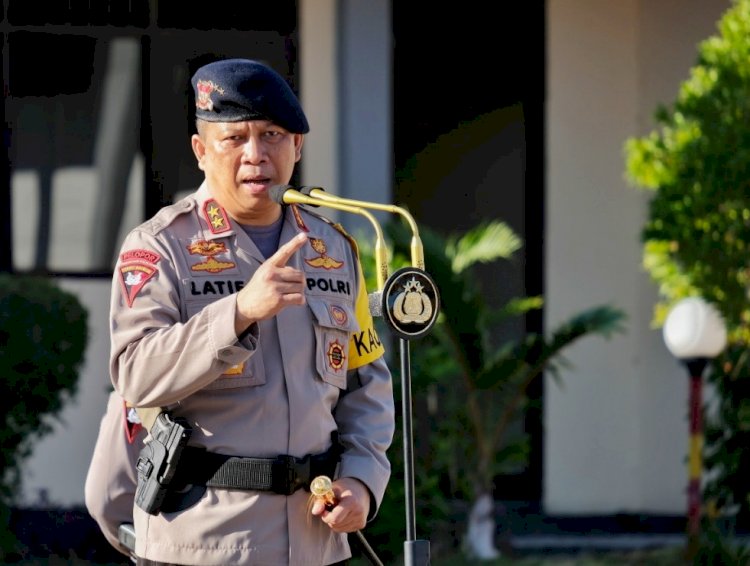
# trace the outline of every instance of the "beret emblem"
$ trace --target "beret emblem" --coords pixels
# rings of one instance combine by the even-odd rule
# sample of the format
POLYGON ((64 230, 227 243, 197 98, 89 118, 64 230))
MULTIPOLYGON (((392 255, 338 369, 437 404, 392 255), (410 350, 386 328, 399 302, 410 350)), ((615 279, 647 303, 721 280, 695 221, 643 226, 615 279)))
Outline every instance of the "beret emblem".
POLYGON ((224 90, 212 81, 197 80, 196 89, 198 95, 196 99, 196 107, 201 110, 212 111, 213 107, 213 103, 210 97, 214 91, 224 95, 224 90))

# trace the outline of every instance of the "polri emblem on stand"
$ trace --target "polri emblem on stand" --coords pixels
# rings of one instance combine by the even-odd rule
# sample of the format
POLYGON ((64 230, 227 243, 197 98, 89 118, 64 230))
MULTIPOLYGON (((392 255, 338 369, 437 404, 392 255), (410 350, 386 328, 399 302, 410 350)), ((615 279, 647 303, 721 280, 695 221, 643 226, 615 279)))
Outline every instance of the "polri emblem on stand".
POLYGON ((437 287, 432 279, 422 270, 415 267, 405 267, 394 272, 385 283, 382 294, 382 310, 386 322, 397 335, 404 339, 409 340, 421 337, 427 333, 436 322, 439 311, 439 295, 437 287))

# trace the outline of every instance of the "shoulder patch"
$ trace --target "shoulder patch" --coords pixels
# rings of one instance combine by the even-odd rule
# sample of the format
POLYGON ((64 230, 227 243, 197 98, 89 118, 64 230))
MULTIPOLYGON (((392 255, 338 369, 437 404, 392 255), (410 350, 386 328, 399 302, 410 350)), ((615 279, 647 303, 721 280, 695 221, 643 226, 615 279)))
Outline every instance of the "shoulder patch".
MULTIPOLYGON (((118 269, 119 280, 122 293, 128 307, 132 308, 133 302, 136 296, 144 286, 148 280, 152 278, 158 271, 154 262, 145 261, 140 259, 125 261, 121 262, 118 269)), ((133 251, 140 252, 145 250, 135 250, 133 251)), ((124 252, 124 256, 130 252, 124 252)))
POLYGON ((295 204, 291 204, 290 207, 296 223, 299 228, 304 232, 309 232, 309 228, 305 224, 299 211, 299 207, 295 204))
POLYGON ((155 264, 161 259, 160 255, 154 251, 142 249, 131 249, 123 252, 120 257, 122 262, 126 262, 140 260, 148 263, 155 264))
POLYGON ((229 218, 226 212, 218 203, 215 199, 210 199, 204 202, 202 210, 203 216, 210 230, 214 234, 219 234, 231 230, 229 218))

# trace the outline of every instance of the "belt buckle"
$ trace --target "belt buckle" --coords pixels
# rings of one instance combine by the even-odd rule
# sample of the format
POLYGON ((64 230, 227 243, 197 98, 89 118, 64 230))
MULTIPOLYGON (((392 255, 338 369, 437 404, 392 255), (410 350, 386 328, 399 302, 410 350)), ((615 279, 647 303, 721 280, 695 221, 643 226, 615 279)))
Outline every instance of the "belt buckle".
POLYGON ((308 455, 301 459, 286 455, 279 455, 274 460, 272 467, 272 482, 271 491, 287 496, 291 495, 310 481, 310 459, 308 455))

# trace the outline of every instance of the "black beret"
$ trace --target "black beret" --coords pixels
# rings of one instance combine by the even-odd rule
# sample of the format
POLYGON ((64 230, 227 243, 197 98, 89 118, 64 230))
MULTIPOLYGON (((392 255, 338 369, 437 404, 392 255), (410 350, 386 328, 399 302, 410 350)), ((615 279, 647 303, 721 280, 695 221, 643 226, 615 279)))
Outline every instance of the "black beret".
POLYGON ((257 61, 242 59, 228 59, 214 62, 199 68, 193 76, 191 82, 195 92, 196 118, 213 122, 232 122, 261 119, 269 120, 293 133, 307 133, 309 129, 308 122, 297 98, 289 85, 282 76, 269 67, 257 61))

